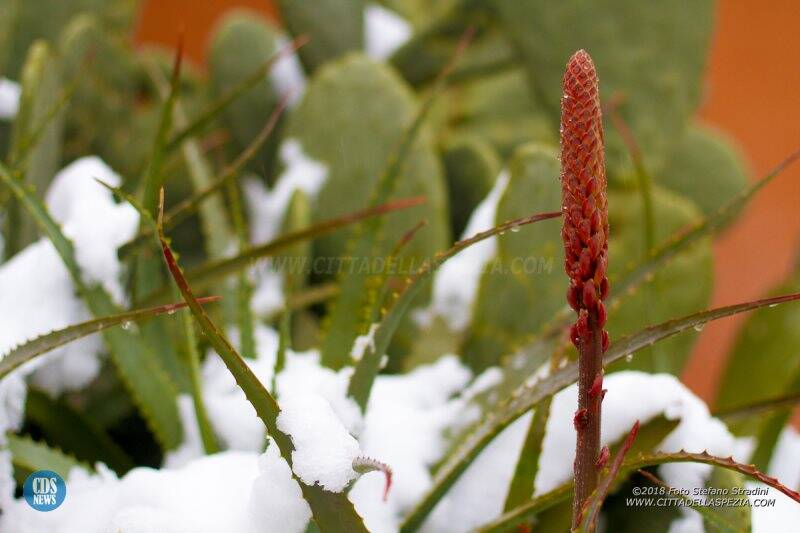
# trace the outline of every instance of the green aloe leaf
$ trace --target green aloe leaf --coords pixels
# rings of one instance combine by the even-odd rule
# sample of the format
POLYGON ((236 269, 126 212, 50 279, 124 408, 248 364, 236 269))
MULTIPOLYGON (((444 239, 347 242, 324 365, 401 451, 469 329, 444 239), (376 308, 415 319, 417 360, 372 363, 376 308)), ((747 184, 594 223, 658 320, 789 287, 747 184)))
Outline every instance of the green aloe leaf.
MULTIPOLYGON (((227 186, 228 182, 238 176, 249 162, 256 156, 263 145, 272 135, 286 106, 287 101, 285 98, 273 111, 258 134, 252 139, 250 143, 239 155, 205 186, 201 188, 189 197, 177 203, 165 214, 163 226, 167 229, 172 228, 200 209, 204 202, 227 186)), ((149 227, 141 228, 136 238, 122 248, 122 256, 126 255, 138 245, 146 241, 146 237, 154 235, 149 227)))
POLYGON ((35 441, 29 437, 10 434, 7 435, 8 443, 8 448, 12 456, 12 462, 15 467, 22 469, 26 472, 34 472, 38 470, 52 470, 59 474, 66 480, 72 468, 80 468, 90 473, 91 469, 87 464, 80 462, 71 456, 42 442, 35 441))
MULTIPOLYGON (((484 448, 508 425, 541 402, 577 380, 578 372, 577 364, 573 362, 558 370, 546 378, 523 384, 498 403, 491 416, 486 418, 463 438, 450 456, 444 461, 435 474, 432 486, 428 492, 407 517, 402 528, 406 532, 418 529, 443 495, 484 448)), ((702 326, 707 322, 768 306, 800 300, 799 293, 723 307, 697 313, 650 327, 621 339, 612 344, 604 356, 604 366, 633 354, 640 350, 695 326, 702 326)))
POLYGON ((362 49, 364 41, 363 36, 365 2, 361 0, 319 0, 310 4, 302 0, 278 0, 278 5, 283 21, 293 36, 308 36, 310 40, 308 45, 299 51, 300 58, 306 70, 312 72, 325 63, 349 51, 362 49))
MULTIPOLYGON (((64 125, 63 111, 51 116, 53 103, 59 101, 62 85, 62 66, 55 52, 50 45, 43 41, 36 41, 28 52, 21 75, 21 92, 18 113, 13 125, 8 160, 13 170, 18 170, 22 179, 43 194, 59 167, 61 160, 61 150, 64 125), (31 142, 35 135, 37 140, 31 142)), ((30 218, 22 215, 20 206, 12 198, 6 222, 4 252, 8 258, 34 240, 36 236, 36 225, 30 218)))
MULTIPOLYGON (((210 344, 221 358, 265 425, 268 433, 276 442, 284 459, 291 465, 293 446, 290 438, 277 429, 277 419, 280 409, 276 401, 229 342, 224 335, 211 320, 195 297, 174 256, 163 234, 163 227, 159 222, 159 232, 164 256, 167 266, 191 311, 210 344)), ((323 532, 366 532, 363 522, 344 493, 327 492, 318 485, 310 486, 298 481, 304 496, 311 508, 315 521, 323 532)))
MULTIPOLYGON (((745 323, 738 336, 721 381, 716 406, 718 410, 731 410, 785 394, 800 391, 791 389, 794 376, 800 375, 800 358, 796 356, 792 357, 787 354, 787 347, 800 346, 800 312, 792 306, 773 309, 764 309, 754 312, 745 323)), ((756 434, 761 427, 760 420, 750 419, 731 426, 739 434, 756 434)), ((795 276, 790 280, 771 292, 776 294, 800 290, 800 276, 795 276)))
POLYGON ((529 500, 535 489, 535 480, 539 469, 539 465, 546 428, 549 417, 551 398, 546 398, 536 407, 527 432, 525 440, 521 449, 515 470, 504 505, 504 511, 507 512, 529 500))
POLYGON ((447 251, 436 254, 433 259, 425 262, 422 267, 406 280, 405 287, 395 296, 390 308, 383 317, 375 332, 374 349, 368 348, 356 366, 348 387, 348 394, 365 410, 372 385, 380 367, 380 362, 405 314, 424 284, 445 261, 471 245, 496 235, 536 222, 561 216, 561 211, 533 215, 509 221, 456 243, 447 251))
POLYGON ((630 431, 621 448, 616 454, 607 471, 599 482, 597 487, 589 500, 583 503, 584 506, 579 520, 574 529, 586 533, 593 533, 596 528, 596 524, 602 505, 610 490, 613 482, 619 474, 624 459, 634 442, 639 430, 639 421, 637 420, 630 431))
POLYGON ((761 472, 753 465, 738 463, 731 458, 716 457, 705 452, 699 453, 693 453, 681 451, 672 453, 641 453, 630 457, 624 461, 623 468, 630 469, 635 469, 669 463, 684 462, 693 462, 706 464, 727 469, 744 475, 754 480, 765 484, 783 493, 800 504, 800 493, 783 485, 780 481, 761 472))
MULTIPOLYGON (((242 79, 226 89, 218 88, 217 90, 222 92, 205 110, 186 124, 180 127, 168 143, 166 149, 170 151, 176 148, 188 138, 199 136, 219 117, 225 113, 231 114, 233 121, 240 114, 228 110, 238 99, 258 90, 265 78, 278 60, 294 52, 306 43, 307 39, 297 39, 271 56, 265 61, 242 79)), ((230 85, 232 80, 226 79, 217 81, 217 86, 230 85)), ((236 49, 237 56, 241 53, 242 49, 236 49)), ((211 46, 224 46, 221 42, 211 46)), ((219 34, 216 39, 224 39, 219 34)), ((272 95, 271 87, 267 94, 272 95)), ((253 110, 248 105, 247 110, 253 110)), ((226 56, 229 61, 230 56, 226 56)), ((219 53, 224 56, 223 52, 219 53)), ((233 68, 229 66, 225 68, 233 68)))
MULTIPOLYGON (((225 16, 212 38, 209 53, 209 66, 212 85, 218 99, 202 120, 210 122, 215 115, 221 115, 225 124, 233 136, 234 148, 238 151, 246 148, 262 127, 263 123, 279 103, 279 98, 267 74, 279 55, 289 52, 293 47, 283 52, 277 52, 277 44, 280 33, 278 29, 258 15, 248 10, 235 10, 225 16)), ((271 138, 260 147, 252 162, 251 170, 266 174, 271 179, 279 139, 271 138)), ((187 133, 179 133, 174 139, 179 139, 187 133)))
MULTIPOLYGON (((618 97, 622 102, 620 111, 641 146, 647 168, 657 173, 683 135, 686 125, 700 101, 703 75, 712 27, 713 1, 703 0, 687 4, 679 0, 665 0, 654 5, 636 0, 602 0, 590 3, 583 0, 568 0, 554 3, 543 0, 493 0, 492 4, 523 58, 532 84, 556 125, 560 107, 560 81, 567 59, 577 49, 589 50, 597 67, 605 98, 618 97)), ((608 163, 612 171, 623 166, 626 158, 621 138, 611 127, 605 127, 608 163)))
MULTIPOLYGON (((543 527, 551 523, 546 518, 551 517, 556 518, 556 513, 550 516, 550 512, 559 511, 557 518, 561 525, 563 530, 568 530, 571 518, 571 497, 573 493, 572 482, 567 482, 544 494, 531 498, 532 491, 528 493, 525 502, 506 512, 480 529, 481 533, 512 531, 516 531, 519 524, 537 518, 537 523, 543 527), (565 508, 563 512, 558 508, 565 508)), ((630 454, 649 452, 664 440, 679 424, 679 420, 670 420, 661 415, 643 424, 636 439, 632 444, 630 454)), ((608 446, 613 453, 618 453, 624 443, 624 438, 608 446)))
MULTIPOLYGON (((321 236, 371 217, 381 216, 394 211, 418 206, 424 202, 424 198, 416 197, 395 200, 387 203, 342 216, 316 223, 306 228, 281 235, 267 243, 244 250, 239 254, 230 258, 209 262, 187 272, 186 277, 196 289, 209 287, 215 282, 250 266, 259 259, 275 256, 300 242, 321 236)), ((160 287, 149 295, 145 300, 150 301, 161 299, 167 296, 169 289, 165 287, 160 287)))
MULTIPOLYGON (((185 307, 185 303, 181 302, 121 313, 87 321, 42 335, 14 348, 0 357, 0 378, 4 377, 15 369, 36 357, 68 343, 118 325, 125 325, 143 320, 162 314, 172 314, 185 307)), ((199 299, 203 303, 217 301, 217 297, 208 297, 199 299)))
MULTIPOLYGON (((104 331, 103 336, 109 348, 111 357, 123 381, 160 445, 166 450, 179 445, 182 434, 174 387, 154 353, 139 335, 125 330, 112 328, 104 331)), ((92 314, 97 317, 118 314, 119 310, 109 294, 100 285, 89 285, 84 282, 71 241, 65 237, 43 203, 30 188, 24 186, 11 176, 4 167, 0 165, 0 179, 10 189, 54 246, 92 314)))
POLYGON ((112 440, 100 426, 76 410, 62 399, 56 400, 52 399, 44 393, 35 389, 28 390, 25 412, 27 419, 34 422, 39 427, 50 442, 58 443, 60 448, 72 454, 77 458, 90 464, 102 461, 120 475, 135 467, 135 463, 119 445, 112 440))

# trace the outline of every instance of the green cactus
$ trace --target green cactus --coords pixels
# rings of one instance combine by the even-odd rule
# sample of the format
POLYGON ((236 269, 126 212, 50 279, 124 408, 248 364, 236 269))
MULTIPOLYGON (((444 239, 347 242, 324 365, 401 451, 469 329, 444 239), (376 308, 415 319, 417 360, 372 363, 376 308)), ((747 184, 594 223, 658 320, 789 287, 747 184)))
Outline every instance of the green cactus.
MULTIPOLYGON (((576 50, 584 48, 592 55, 600 75, 601 89, 605 102, 617 99, 620 113, 630 126, 641 147, 648 169, 654 173, 662 167, 683 136, 688 121, 700 101, 702 75, 712 27, 712 0, 702 0, 689 3, 679 0, 665 0, 654 4, 635 0, 603 0, 599 2, 568 0, 554 3, 541 0, 492 0, 500 18, 524 59, 531 83, 556 125, 559 111, 560 87, 558 83, 566 60, 576 50)), ((606 119, 607 161, 612 175, 628 165, 622 139, 606 119)))
POLYGON ((10 35, 5 37, 4 45, 7 49, 0 51, 0 58, 6 59, 1 72, 14 79, 22 69, 24 56, 18 52, 26 50, 38 39, 46 39, 52 44, 56 43, 62 30, 79 14, 94 14, 105 28, 116 34, 123 34, 130 30, 135 20, 138 0, 38 0, 34 1, 16 0, 1 0, 0 5, 0 13, 10 18, 10 23, 13 29, 10 35))
POLYGON ((454 235, 461 235, 467 224, 469 217, 475 208, 490 190, 500 170, 500 161, 495 151, 478 137, 464 136, 447 143, 442 155, 448 187, 451 210, 450 224, 454 235))
MULTIPOLYGON (((703 239, 676 257, 631 295, 624 295, 620 306, 609 309, 608 331, 613 339, 650 325, 660 323, 672 317, 684 315, 707 306, 710 300, 713 274, 710 239, 703 239), (667 292, 671 295, 667 298, 657 296, 667 292), (673 287, 682 287, 679 291, 669 289, 673 287)), ((609 279, 613 290, 614 282, 628 269, 640 261, 644 253, 643 215, 639 191, 613 191, 609 192, 609 223, 611 230, 609 245, 609 279)), ((654 372, 680 373, 697 336, 696 332, 688 331, 660 343, 640 354, 631 363, 623 361, 614 365, 614 369, 638 369, 654 372)), ((693 203, 684 198, 659 188, 654 188, 652 194, 654 217, 657 222, 655 229, 656 243, 663 242, 672 235, 698 220, 701 214, 693 203)))
MULTIPOLYGON (((314 210, 315 221, 354 211, 368 205, 370 195, 392 149, 399 141, 404 128, 411 121, 417 104, 412 93, 392 69, 358 54, 351 54, 320 69, 311 80, 304 99, 292 116, 287 135, 298 139, 307 155, 329 167, 327 180, 320 191, 314 210)), ((405 198, 423 195, 428 201, 423 205, 386 216, 384 243, 386 252, 422 218, 429 223, 405 249, 405 256, 416 259, 416 263, 445 247, 449 239, 447 199, 443 171, 429 133, 423 130, 403 168, 393 198, 405 198)), ((315 256, 336 257, 344 254, 348 235, 339 233, 315 241, 315 256)))
MULTIPOLYGON (((210 78, 216 95, 221 95, 241 82, 263 65, 278 51, 279 30, 252 12, 245 10, 237 10, 226 15, 216 30, 211 42, 209 53, 210 78)), ((268 76, 227 107, 224 116, 224 122, 233 135, 233 154, 241 152, 263 127, 278 102, 278 96, 268 76)), ((278 136, 274 134, 248 166, 254 171, 264 175, 270 182, 274 179, 273 169, 275 162, 278 136)))
POLYGON ((363 30, 364 26, 363 12, 365 4, 364 0, 319 0, 313 3, 309 3, 302 0, 277 0, 283 19, 290 33, 296 37, 306 35, 311 39, 299 52, 300 58, 307 72, 311 73, 325 63, 347 52, 362 49, 364 42, 363 30))
POLYGON ((711 128, 696 125, 689 128, 664 167, 655 178, 657 182, 667 188, 687 197, 696 203, 706 215, 710 214, 739 194, 748 183, 748 173, 740 155, 727 137, 711 128))

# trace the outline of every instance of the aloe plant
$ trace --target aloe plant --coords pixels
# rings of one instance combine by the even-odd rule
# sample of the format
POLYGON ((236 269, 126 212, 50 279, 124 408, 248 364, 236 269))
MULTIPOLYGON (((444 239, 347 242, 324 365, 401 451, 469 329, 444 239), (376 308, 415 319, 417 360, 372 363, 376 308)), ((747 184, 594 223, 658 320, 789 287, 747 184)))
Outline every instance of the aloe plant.
POLYGON ((797 272, 768 298, 707 310, 713 278, 711 244, 763 187, 800 156, 798 151, 751 185, 739 151, 725 136, 694 122, 711 28, 712 4, 516 0, 386 0, 377 5, 354 0, 278 1, 283 27, 242 9, 226 14, 209 38, 209 69, 198 68, 181 53, 131 45, 135 1, 63 0, 59 2, 0 2, 0 62, 4 76, 21 84, 17 115, 0 124, 0 197, 3 243, 0 289, 14 296, 0 301, 0 337, 0 488, 20 485, 33 470, 53 470, 66 479, 69 492, 63 512, 37 514, 9 490, 0 494, 0 529, 47 531, 59 526, 101 531, 146 523, 159 529, 258 531, 557 531, 637 531, 637 520, 663 532, 680 516, 712 531, 748 531, 764 508, 704 508, 698 517, 671 509, 633 508, 625 501, 633 487, 683 488, 666 463, 706 464, 699 483, 705 488, 768 486, 772 496, 800 502, 795 481, 775 479, 792 430, 787 425, 799 391, 797 272), (751 311, 734 347, 712 412, 676 380, 705 323, 751 311), (64 185, 60 167, 85 155, 98 155, 122 176, 117 184, 93 175, 64 185), (198 491, 200 505, 181 507, 160 491, 174 483, 198 491), (112 208, 130 209, 125 240, 106 237, 121 228, 98 214, 112 208), (96 203, 77 213, 62 191, 78 187, 96 203), (89 499, 104 511, 75 527, 73 510, 89 499), (52 294, 42 295, 34 265, 46 261, 52 294), (660 383, 665 389, 627 397, 632 384, 660 383), (756 437, 751 456, 737 452, 740 437, 756 437), (80 355, 93 361, 77 380, 80 355), (128 496, 107 501, 90 490, 128 496))

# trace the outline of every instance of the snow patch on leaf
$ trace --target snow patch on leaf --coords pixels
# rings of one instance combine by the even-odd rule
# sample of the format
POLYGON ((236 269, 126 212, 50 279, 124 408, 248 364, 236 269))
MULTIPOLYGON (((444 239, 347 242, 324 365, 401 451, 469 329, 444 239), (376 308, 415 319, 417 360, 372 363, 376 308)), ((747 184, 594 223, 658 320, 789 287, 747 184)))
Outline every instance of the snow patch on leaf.
POLYGON ((340 492, 358 475, 353 468, 353 462, 360 454, 359 444, 348 432, 326 400, 317 394, 299 391, 281 398, 281 410, 277 420, 278 429, 290 436, 295 448, 292 454, 292 469, 303 482, 309 485, 319 484, 324 489, 333 492, 340 492))

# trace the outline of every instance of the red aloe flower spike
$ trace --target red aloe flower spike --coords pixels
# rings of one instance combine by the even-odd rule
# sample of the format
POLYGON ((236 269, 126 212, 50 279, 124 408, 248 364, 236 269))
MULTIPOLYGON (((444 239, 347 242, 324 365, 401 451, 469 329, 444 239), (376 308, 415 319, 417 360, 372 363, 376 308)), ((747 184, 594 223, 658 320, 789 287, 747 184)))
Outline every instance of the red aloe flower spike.
POLYGON ((563 223, 562 235, 565 251, 565 270, 570 280, 567 296, 568 303, 579 315, 569 335, 579 352, 579 377, 578 410, 576 416, 577 446, 575 464, 575 498, 573 508, 573 524, 577 524, 583 502, 591 495, 597 484, 597 466, 599 458, 600 408, 603 396, 602 383, 602 355, 609 345, 608 334, 603 330, 607 317, 603 300, 608 292, 607 266, 608 262, 608 220, 604 144, 598 80, 594 64, 587 52, 580 50, 569 59, 563 80, 561 131, 561 172, 563 223))

